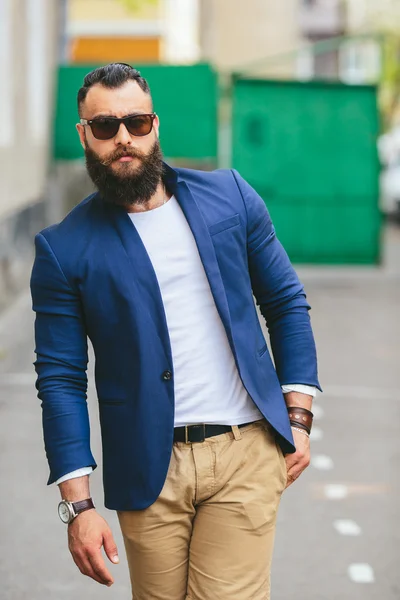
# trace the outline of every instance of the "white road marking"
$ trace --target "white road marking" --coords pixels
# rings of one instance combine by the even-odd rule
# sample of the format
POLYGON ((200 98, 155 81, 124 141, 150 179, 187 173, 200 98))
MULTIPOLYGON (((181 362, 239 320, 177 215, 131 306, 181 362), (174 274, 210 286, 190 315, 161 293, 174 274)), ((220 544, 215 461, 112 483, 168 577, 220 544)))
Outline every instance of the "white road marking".
POLYGON ((317 441, 322 439, 323 437, 323 432, 319 427, 313 426, 312 431, 311 429, 310 439, 314 441, 317 441))
POLYGON ((348 575, 351 580, 357 583, 373 583, 375 580, 374 573, 372 567, 366 563, 358 563, 348 566, 348 575))
POLYGON ((333 469, 334 465, 332 458, 326 455, 316 455, 311 457, 311 465, 317 469, 322 470, 329 470, 333 469))
POLYGON ((324 415, 324 411, 322 407, 318 404, 316 404, 312 406, 312 411, 314 416, 314 420, 320 420, 324 415))
POLYGON ((335 520, 333 524, 336 531, 342 535, 351 536, 359 536, 362 532, 361 527, 355 522, 351 520, 339 519, 340 520, 335 520))
POLYGON ((328 484, 324 486, 324 492, 325 496, 329 499, 333 499, 333 500, 346 498, 348 494, 348 486, 341 484, 328 484))

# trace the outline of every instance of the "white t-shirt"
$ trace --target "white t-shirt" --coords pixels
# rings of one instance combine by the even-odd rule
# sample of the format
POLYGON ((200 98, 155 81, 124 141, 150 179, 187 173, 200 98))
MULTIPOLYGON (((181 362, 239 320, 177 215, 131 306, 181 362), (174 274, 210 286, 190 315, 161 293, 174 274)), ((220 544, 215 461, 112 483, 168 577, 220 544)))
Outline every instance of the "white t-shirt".
POLYGON ((167 203, 151 211, 128 213, 140 236, 150 258, 158 280, 167 321, 173 359, 175 402, 175 427, 188 424, 207 423, 234 425, 264 418, 242 384, 224 328, 216 307, 194 237, 177 199, 173 195, 167 203))

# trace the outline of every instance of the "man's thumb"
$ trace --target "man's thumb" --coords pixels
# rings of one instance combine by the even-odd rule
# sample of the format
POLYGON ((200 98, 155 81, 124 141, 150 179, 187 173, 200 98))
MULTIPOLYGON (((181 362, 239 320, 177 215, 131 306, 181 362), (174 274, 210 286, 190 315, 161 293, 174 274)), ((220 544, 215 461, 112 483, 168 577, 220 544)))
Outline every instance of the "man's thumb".
POLYGON ((118 550, 112 535, 111 531, 104 534, 103 539, 105 552, 110 561, 116 564, 119 563, 118 550))

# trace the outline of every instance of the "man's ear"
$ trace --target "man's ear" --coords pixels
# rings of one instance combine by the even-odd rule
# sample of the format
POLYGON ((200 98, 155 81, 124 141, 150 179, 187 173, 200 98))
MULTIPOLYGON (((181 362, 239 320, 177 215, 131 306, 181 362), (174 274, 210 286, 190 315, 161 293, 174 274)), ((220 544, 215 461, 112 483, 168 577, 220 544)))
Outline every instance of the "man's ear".
POLYGON ((80 142, 84 150, 86 150, 86 146, 87 146, 86 142, 86 138, 84 126, 79 123, 77 124, 76 125, 76 129, 78 133, 80 140, 80 142))
POLYGON ((157 138, 159 139, 159 135, 160 123, 158 115, 157 115, 154 120, 153 126, 156 133, 157 138))

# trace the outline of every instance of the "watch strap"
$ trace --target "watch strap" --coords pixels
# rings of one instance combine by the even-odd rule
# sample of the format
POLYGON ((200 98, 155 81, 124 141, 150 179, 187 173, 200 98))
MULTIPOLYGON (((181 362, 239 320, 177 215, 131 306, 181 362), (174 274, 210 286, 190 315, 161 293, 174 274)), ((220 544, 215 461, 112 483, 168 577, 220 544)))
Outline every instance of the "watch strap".
POLYGON ((88 498, 80 501, 71 503, 76 514, 77 515, 85 511, 90 509, 95 508, 92 498, 88 498))

